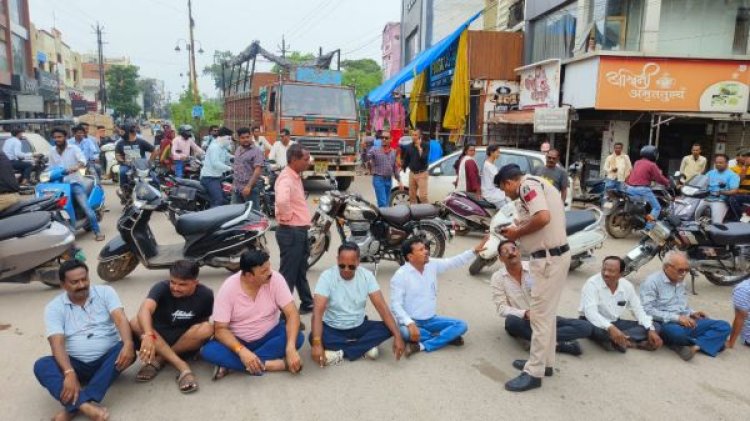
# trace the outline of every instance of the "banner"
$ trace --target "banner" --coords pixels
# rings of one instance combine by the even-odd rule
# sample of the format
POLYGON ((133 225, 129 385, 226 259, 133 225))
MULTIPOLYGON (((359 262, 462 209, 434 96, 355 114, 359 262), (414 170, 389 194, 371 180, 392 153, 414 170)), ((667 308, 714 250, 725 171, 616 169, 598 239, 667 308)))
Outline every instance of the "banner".
POLYGON ((560 88, 560 79, 561 67, 560 60, 555 59, 523 67, 515 70, 520 74, 520 89, 519 108, 523 110, 527 109, 542 108, 556 108, 559 106, 560 88))

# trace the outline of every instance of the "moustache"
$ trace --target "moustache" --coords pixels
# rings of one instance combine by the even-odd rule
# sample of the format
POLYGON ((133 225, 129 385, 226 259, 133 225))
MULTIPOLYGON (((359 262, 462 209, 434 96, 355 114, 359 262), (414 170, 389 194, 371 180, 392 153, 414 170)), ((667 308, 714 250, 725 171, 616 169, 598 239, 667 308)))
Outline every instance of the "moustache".
POLYGON ((78 294, 79 293, 84 292, 88 292, 89 290, 88 286, 83 288, 80 288, 75 290, 74 293, 78 294))

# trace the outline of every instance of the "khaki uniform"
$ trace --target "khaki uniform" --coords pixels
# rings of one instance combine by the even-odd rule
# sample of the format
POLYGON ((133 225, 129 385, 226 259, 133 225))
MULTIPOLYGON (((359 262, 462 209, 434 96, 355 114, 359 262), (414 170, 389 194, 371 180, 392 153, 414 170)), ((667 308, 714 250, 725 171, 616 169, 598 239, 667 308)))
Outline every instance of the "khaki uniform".
POLYGON ((0 212, 6 209, 19 201, 20 201, 20 195, 17 193, 2 193, 0 196, 0 212))
MULTIPOLYGON (((560 256, 552 256, 548 254, 545 258, 531 258, 529 268, 535 281, 531 290, 530 319, 533 332, 531 342, 530 357, 524 369, 530 375, 539 378, 544 377, 545 367, 554 367, 557 340, 556 335, 556 319, 557 309, 570 264, 570 251, 560 256)), ((567 244, 565 213, 564 205, 559 191, 538 177, 525 176, 521 182, 518 219, 522 225, 540 211, 549 211, 551 220, 543 229, 519 239, 521 250, 529 254, 534 252, 556 248, 567 244)))

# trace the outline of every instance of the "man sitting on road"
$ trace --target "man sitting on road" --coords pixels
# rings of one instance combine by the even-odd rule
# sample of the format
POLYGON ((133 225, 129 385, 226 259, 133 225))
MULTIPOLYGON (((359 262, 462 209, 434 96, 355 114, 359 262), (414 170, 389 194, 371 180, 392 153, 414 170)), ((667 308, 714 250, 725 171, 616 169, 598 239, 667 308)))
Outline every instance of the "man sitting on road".
POLYGON ((222 379, 230 370, 248 372, 254 375, 261 375, 265 372, 282 371, 299 372, 302 368, 302 363, 297 350, 303 345, 304 337, 299 331, 300 317, 292 296, 286 282, 279 272, 272 271, 269 255, 263 251, 251 250, 241 255, 239 272, 229 277, 222 285, 217 295, 213 312, 215 338, 207 343, 201 350, 202 358, 216 365, 214 380, 222 379), (286 322, 279 320, 283 310, 286 322))
POLYGON ((313 361, 322 366, 336 364, 345 358, 352 362, 364 356, 374 360, 379 356, 378 345, 394 335, 393 351, 398 361, 404 351, 404 343, 397 325, 388 307, 373 273, 360 266, 360 249, 355 243, 345 242, 338 248, 337 267, 332 267, 322 273, 315 289, 311 339, 313 361), (383 321, 371 321, 364 315, 368 297, 383 321))
POLYGON ((189 365, 180 355, 197 351, 213 334, 212 324, 208 321, 213 307, 213 291, 198 282, 199 267, 196 262, 185 260, 179 260, 170 267, 170 279, 159 282, 152 287, 147 297, 141 306, 137 316, 130 321, 131 328, 135 337, 140 339, 140 347, 139 358, 143 364, 135 379, 140 382, 148 382, 154 378, 165 362, 171 364, 179 373, 177 380, 179 390, 185 394, 198 390, 198 385, 189 365))
POLYGON ((587 280, 582 289, 580 310, 581 316, 590 322, 593 326, 591 339, 598 343, 606 350, 610 351, 617 350, 624 353, 627 349, 636 347, 640 349, 655 350, 662 346, 662 341, 657 332, 651 317, 647 315, 633 286, 628 280, 621 276, 626 263, 618 256, 609 256, 604 259, 601 274, 593 276, 587 280), (638 321, 625 320, 621 319, 622 313, 628 308, 638 321))
POLYGON ((118 375, 133 363, 135 357, 131 330, 118 295, 112 287, 101 285, 91 286, 87 267, 82 261, 73 260, 62 263, 59 270, 60 286, 66 291, 53 299, 45 308, 46 333, 53 354, 37 360, 34 366, 34 373, 39 383, 47 389, 51 395, 63 405, 64 409, 55 415, 53 420, 72 420, 79 412, 93 420, 104 420, 108 418, 108 410, 99 404, 118 375), (81 382, 87 383, 85 387, 81 387, 81 382))
MULTIPOLYGON (((499 259, 504 265, 491 277, 491 286, 493 299, 498 315, 505 318, 505 329, 510 336, 524 341, 529 345, 532 335, 532 330, 529 315, 532 287, 534 282, 526 261, 522 263, 520 251, 514 241, 506 240, 499 244, 498 249, 499 259)), ((582 351, 577 339, 590 337, 592 332, 592 325, 588 321, 557 317, 557 352, 580 356, 582 351)), ((523 369, 523 365, 519 369, 523 369)))
POLYGON ((421 351, 431 352, 440 349, 449 344, 460 346, 464 344, 462 336, 468 329, 465 321, 436 315, 437 301, 437 275, 469 264, 478 253, 484 250, 487 238, 483 239, 474 249, 448 259, 430 259, 429 249, 420 238, 410 238, 403 243, 401 251, 406 263, 398 269, 392 278, 390 288, 391 307, 399 323, 403 338, 409 341, 406 351, 406 357, 421 351))
POLYGON ((684 280, 686 274, 690 273, 690 265, 687 257, 684 253, 674 250, 667 253, 664 258, 662 270, 649 276, 640 288, 640 294, 645 312, 661 324, 661 334, 666 344, 677 353, 683 360, 688 361, 699 351, 713 357, 724 349, 731 327, 726 321, 709 319, 703 311, 696 311, 689 307, 684 280))

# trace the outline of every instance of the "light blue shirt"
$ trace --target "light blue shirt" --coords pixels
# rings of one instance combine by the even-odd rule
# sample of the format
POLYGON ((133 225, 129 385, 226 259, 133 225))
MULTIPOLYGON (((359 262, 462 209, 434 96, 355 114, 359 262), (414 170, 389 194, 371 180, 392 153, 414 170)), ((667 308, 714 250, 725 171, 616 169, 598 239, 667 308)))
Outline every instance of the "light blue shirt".
POLYGON ((437 276, 444 272, 469 264, 476 257, 472 249, 459 255, 445 259, 430 259, 421 273, 408 262, 399 268, 391 279, 390 290, 391 308, 396 318, 401 325, 408 325, 417 320, 423 321, 436 316, 437 294, 437 276))
POLYGON ((55 297, 45 308, 45 318, 46 334, 48 338, 54 335, 64 335, 66 350, 69 356, 84 362, 93 362, 102 356, 120 341, 120 336, 111 314, 115 310, 123 307, 113 287, 101 285, 92 285, 89 292, 89 296, 83 307, 71 302, 66 292, 55 297))
POLYGON ((28 153, 23 151, 23 145, 20 139, 14 137, 10 137, 4 142, 3 147, 3 151, 8 158, 8 159, 12 161, 16 160, 29 159, 33 158, 33 153, 28 153))
POLYGON ((360 326, 364 322, 366 304, 370 294, 381 290, 372 272, 362 267, 357 268, 353 279, 347 280, 342 278, 338 267, 332 267, 322 273, 315 288, 315 294, 328 298, 328 305, 322 319, 327 325, 336 329, 350 329, 360 326))
POLYGON ((68 139, 68 144, 71 145, 78 146, 85 158, 87 162, 98 160, 100 151, 94 140, 90 137, 86 137, 79 143, 73 138, 68 139))
POLYGON ((62 154, 58 153, 57 147, 52 147, 49 152, 49 167, 61 167, 67 170, 78 167, 80 163, 86 165, 87 162, 85 157, 80 148, 73 144, 68 144, 62 154))
POLYGON ((647 277, 645 281, 640 287, 640 294, 643 307, 646 313, 655 318, 661 318, 663 322, 677 322, 680 316, 688 316, 694 312, 689 306, 687 300, 686 286, 684 281, 673 284, 662 270, 647 277))
MULTIPOLYGON (((740 182, 740 176, 730 169, 720 172, 714 169, 706 173, 709 181, 708 189, 709 193, 718 192, 722 190, 734 190, 739 188, 740 182), (724 188, 719 187, 721 183, 725 184, 724 188)), ((727 196, 723 195, 718 196, 710 196, 705 199, 709 201, 726 201, 727 196)))
POLYGON ((229 164, 231 156, 225 146, 219 141, 213 141, 207 149, 203 166, 200 175, 202 177, 221 177, 226 172, 231 170, 232 168, 229 164))
POLYGON ((736 286, 733 292, 733 304, 736 309, 748 314, 744 322, 744 325, 741 336, 745 343, 750 344, 750 280, 746 280, 736 286))

